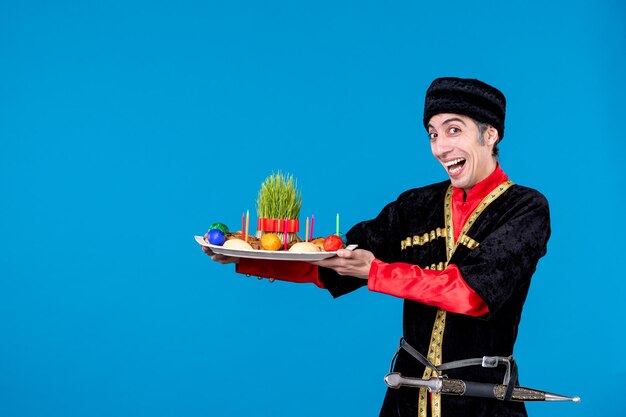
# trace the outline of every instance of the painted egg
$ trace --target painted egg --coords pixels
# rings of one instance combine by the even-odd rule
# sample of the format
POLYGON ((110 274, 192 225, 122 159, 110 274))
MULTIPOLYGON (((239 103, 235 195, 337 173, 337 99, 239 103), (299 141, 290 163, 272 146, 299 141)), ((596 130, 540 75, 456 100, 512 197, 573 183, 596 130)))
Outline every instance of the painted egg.
POLYGON ((216 228, 217 229, 213 229, 208 232, 208 242, 214 245, 221 246, 224 244, 225 240, 225 234, 220 230, 216 228))
POLYGON ((337 250, 342 248, 343 246, 343 242, 341 238, 339 236, 335 235, 331 235, 325 238, 323 246, 325 251, 337 251, 337 250))
POLYGON ((215 229, 219 230, 225 235, 229 233, 229 229, 228 228, 225 224, 221 223, 214 223, 210 225, 208 229, 210 231, 215 229))

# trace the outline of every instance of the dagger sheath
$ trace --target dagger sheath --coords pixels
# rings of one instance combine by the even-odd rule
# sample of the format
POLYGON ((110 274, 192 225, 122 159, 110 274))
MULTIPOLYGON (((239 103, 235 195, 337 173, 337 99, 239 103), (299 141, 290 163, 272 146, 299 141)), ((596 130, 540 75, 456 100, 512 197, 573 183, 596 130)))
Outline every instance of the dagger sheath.
MULTIPOLYGON (((386 384, 392 388, 409 387, 426 388, 433 392, 439 392, 443 394, 454 395, 460 395, 504 400, 507 388, 507 385, 467 381, 437 377, 426 380, 417 378, 403 377, 401 374, 393 372, 388 374, 385 378, 386 384)), ((522 387, 515 387, 512 394, 511 401, 567 401, 580 402, 580 397, 567 397, 534 389, 522 387)))
MULTIPOLYGON (((443 378, 442 383, 442 389, 441 393, 445 394, 460 395, 465 395, 475 397, 492 398, 504 400, 507 387, 504 385, 465 381, 456 379, 447 380, 443 378)), ((522 387, 514 387, 511 399, 513 401, 545 401, 545 393, 541 391, 522 387)))

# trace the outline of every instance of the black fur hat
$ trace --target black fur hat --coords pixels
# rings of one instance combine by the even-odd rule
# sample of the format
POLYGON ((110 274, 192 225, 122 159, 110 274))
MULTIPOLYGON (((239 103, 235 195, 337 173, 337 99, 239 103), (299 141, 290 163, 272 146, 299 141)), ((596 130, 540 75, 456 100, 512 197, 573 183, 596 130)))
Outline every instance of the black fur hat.
POLYGON ((504 128, 506 101, 505 96, 497 89, 477 79, 467 79, 448 77, 434 79, 426 93, 423 122, 426 129, 432 116, 442 113, 454 113, 468 116, 479 122, 486 123, 498 130, 500 141, 504 135, 504 128))

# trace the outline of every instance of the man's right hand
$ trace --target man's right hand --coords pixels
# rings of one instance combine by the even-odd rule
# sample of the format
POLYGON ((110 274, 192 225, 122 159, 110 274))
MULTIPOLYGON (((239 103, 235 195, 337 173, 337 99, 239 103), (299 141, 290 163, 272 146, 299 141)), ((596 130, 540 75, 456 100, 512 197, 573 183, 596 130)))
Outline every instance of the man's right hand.
POLYGON ((235 264, 239 263, 240 258, 235 257, 231 257, 219 254, 215 254, 209 247, 203 246, 202 245, 202 250, 209 256, 210 256, 213 261, 223 264, 235 264))

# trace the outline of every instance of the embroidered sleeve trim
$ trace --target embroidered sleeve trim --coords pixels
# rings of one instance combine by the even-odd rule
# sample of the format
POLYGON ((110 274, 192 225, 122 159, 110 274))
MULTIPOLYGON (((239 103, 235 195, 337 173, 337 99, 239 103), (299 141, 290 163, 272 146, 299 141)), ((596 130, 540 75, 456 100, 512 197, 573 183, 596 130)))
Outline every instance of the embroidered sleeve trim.
POLYGON ((479 243, 470 237, 464 234, 461 234, 458 240, 458 244, 461 244, 467 247, 471 250, 472 250, 479 246, 479 243))
POLYGON ((432 242, 439 238, 447 238, 446 229, 440 228, 436 228, 436 229, 422 235, 418 235, 410 236, 401 241, 401 250, 404 250, 409 247, 416 246, 422 246, 427 243, 432 242))

